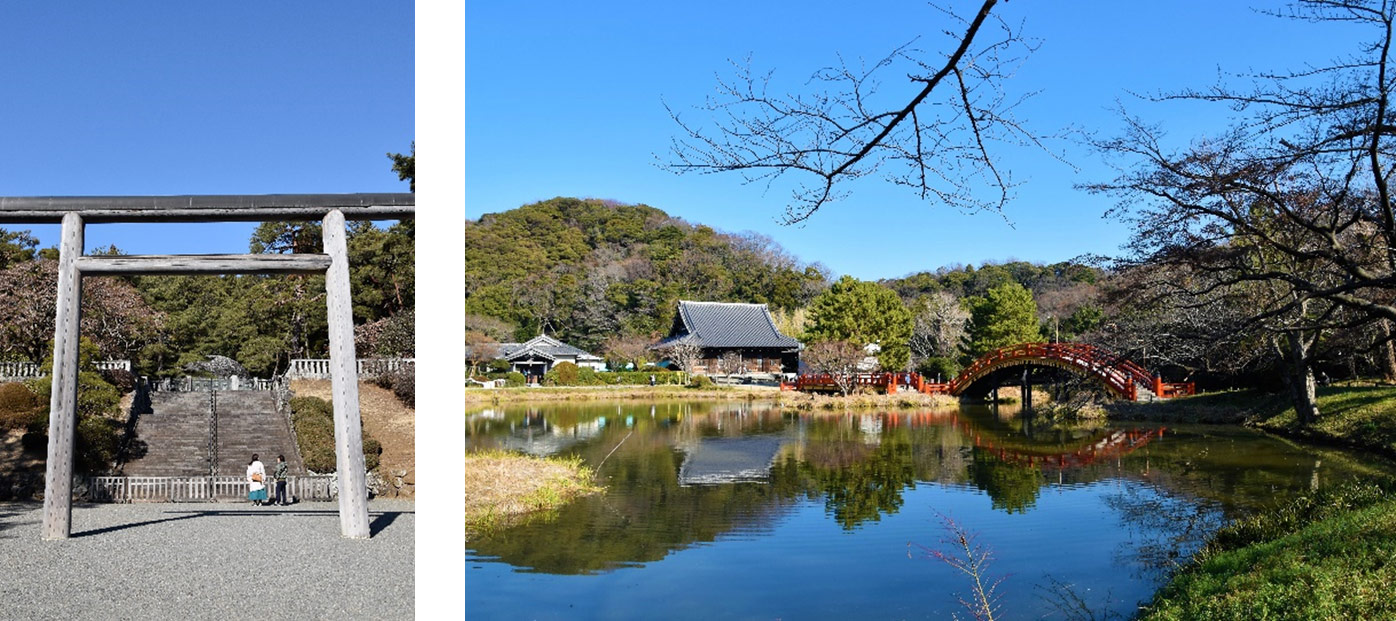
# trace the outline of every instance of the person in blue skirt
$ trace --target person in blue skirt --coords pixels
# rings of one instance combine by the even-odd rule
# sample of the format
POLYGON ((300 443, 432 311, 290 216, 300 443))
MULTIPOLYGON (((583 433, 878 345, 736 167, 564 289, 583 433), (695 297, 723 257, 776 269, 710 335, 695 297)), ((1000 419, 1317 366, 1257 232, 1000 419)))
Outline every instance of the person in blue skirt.
POLYGON ((257 454, 253 454, 252 459, 248 466, 246 475, 249 485, 249 490, 248 497, 254 506, 258 506, 264 503, 268 498, 266 483, 266 472, 263 463, 259 461, 257 454))

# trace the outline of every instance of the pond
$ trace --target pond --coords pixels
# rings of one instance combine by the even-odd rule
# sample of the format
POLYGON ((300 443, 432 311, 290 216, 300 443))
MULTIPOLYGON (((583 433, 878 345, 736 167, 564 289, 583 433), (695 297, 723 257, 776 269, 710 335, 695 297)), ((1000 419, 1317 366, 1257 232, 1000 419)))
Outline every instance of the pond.
POLYGON ((576 455, 597 470, 608 491, 570 504, 558 512, 466 543, 466 609, 472 617, 534 619, 686 618, 699 619, 940 619, 970 616, 958 600, 973 597, 972 580, 949 563, 966 557, 956 535, 967 534, 978 551, 991 555, 983 576, 996 581, 1000 619, 1071 618, 1066 611, 1129 617, 1216 528, 1230 519, 1274 506, 1295 494, 1347 481, 1390 475, 1396 468, 1380 459, 1344 450, 1306 446, 1240 427, 1096 423, 1053 427, 1009 408, 966 406, 946 411, 828 414, 787 414, 764 404, 667 402, 506 407, 467 413, 467 448, 505 448, 540 455, 576 455))

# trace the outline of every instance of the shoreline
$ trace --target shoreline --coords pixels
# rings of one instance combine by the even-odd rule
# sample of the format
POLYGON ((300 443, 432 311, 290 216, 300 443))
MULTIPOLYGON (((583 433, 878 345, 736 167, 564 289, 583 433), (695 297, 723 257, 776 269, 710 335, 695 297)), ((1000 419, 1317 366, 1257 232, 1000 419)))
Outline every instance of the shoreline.
POLYGON ((466 408, 480 408, 518 404, 607 401, 685 401, 694 400, 765 402, 789 411, 842 410, 884 408, 913 409, 958 407, 960 400, 946 395, 929 395, 907 391, 890 395, 878 393, 853 393, 846 397, 782 390, 767 386, 724 386, 698 389, 672 386, 608 386, 465 389, 466 408))

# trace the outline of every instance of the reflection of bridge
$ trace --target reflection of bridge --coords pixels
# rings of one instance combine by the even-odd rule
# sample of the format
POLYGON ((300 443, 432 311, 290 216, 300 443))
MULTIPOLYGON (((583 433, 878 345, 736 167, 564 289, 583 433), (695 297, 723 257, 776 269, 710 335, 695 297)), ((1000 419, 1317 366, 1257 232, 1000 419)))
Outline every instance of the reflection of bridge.
POLYGON ((989 452, 1001 461, 1022 465, 1068 469, 1086 466, 1098 460, 1121 457, 1163 436, 1167 428, 1110 430, 1100 437, 1073 450, 1064 450, 1059 446, 1033 446, 1016 443, 983 429, 952 411, 946 412, 925 412, 909 414, 887 415, 886 419, 889 426, 896 427, 904 426, 913 428, 927 426, 944 425, 947 421, 962 432, 974 448, 989 452))
POLYGON ((849 378, 841 378, 826 374, 801 375, 791 387, 804 391, 821 391, 838 390, 838 379, 851 380, 851 385, 870 387, 894 394, 899 388, 930 394, 947 394, 957 396, 968 393, 985 393, 999 384, 1008 369, 1024 367, 1023 382, 1025 388, 1031 388, 1031 376, 1025 371, 1032 367, 1061 369, 1077 375, 1098 380, 1112 393, 1119 397, 1131 400, 1152 397, 1164 398, 1195 393, 1194 383, 1168 383, 1150 373, 1140 365, 1100 347, 1078 343, 1028 343, 996 349, 977 359, 956 377, 945 383, 931 382, 916 373, 892 373, 858 374, 849 378))
POLYGON ((977 434, 974 438, 976 447, 994 454, 1002 461, 1028 466, 1050 467, 1064 469, 1087 466, 1099 459, 1116 458, 1129 453, 1147 444, 1154 439, 1163 437, 1165 428, 1149 429, 1114 430, 1099 440, 1074 451, 1046 454, 1005 447, 996 447, 991 441, 980 444, 977 434))

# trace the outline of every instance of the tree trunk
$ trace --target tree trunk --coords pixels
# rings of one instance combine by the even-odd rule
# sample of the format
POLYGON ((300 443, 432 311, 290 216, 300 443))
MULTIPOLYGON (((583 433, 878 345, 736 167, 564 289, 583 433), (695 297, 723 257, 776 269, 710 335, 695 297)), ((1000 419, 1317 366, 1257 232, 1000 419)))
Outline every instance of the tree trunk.
POLYGON ((1391 340, 1392 334, 1391 321, 1384 319, 1377 322, 1386 340, 1381 347, 1382 355, 1383 377, 1388 382, 1396 382, 1396 344, 1391 340))
POLYGON ((1310 364, 1309 355, 1310 344, 1306 340, 1301 332, 1296 331, 1286 335, 1290 368, 1288 384, 1299 423, 1306 426, 1316 421, 1319 415, 1318 407, 1316 403, 1315 380, 1310 364))

